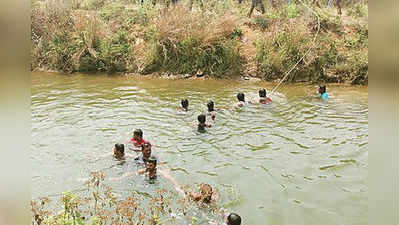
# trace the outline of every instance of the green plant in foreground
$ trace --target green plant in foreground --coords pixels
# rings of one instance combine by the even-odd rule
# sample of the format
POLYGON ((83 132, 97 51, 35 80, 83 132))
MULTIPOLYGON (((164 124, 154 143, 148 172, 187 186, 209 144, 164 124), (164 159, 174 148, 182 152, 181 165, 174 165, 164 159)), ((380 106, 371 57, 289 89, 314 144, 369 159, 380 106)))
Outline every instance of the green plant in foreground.
POLYGON ((81 197, 76 194, 68 192, 63 193, 60 203, 62 207, 62 211, 46 211, 48 200, 43 198, 38 201, 31 201, 31 209, 33 217, 33 224, 39 225, 43 224, 50 225, 78 225, 121 224, 162 224, 161 218, 172 212, 169 201, 169 194, 164 190, 160 190, 150 198, 148 204, 144 198, 139 198, 135 192, 125 198, 119 199, 113 195, 110 188, 102 184, 104 178, 104 174, 100 172, 95 172, 90 175, 91 177, 88 182, 88 190, 87 197, 81 197))

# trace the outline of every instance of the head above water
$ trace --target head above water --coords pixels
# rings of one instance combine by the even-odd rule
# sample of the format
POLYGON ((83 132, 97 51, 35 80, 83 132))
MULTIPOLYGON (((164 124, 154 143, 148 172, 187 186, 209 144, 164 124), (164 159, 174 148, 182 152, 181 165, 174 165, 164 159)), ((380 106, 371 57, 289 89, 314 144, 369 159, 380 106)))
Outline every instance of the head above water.
POLYGON ((266 90, 265 89, 261 89, 260 91, 259 89, 259 97, 266 97, 266 90))
POLYGON ((114 154, 118 156, 123 156, 124 154, 124 144, 118 143, 116 143, 114 147, 114 154))
POLYGON ((155 168, 157 164, 157 160, 156 157, 152 156, 147 160, 146 166, 149 167, 147 166, 151 167, 151 166, 155 168), (148 165, 148 164, 152 164, 153 165, 148 165))
POLYGON ((135 129, 133 133, 134 139, 136 139, 137 141, 137 139, 141 140, 143 137, 143 131, 140 129, 136 129, 136 131, 135 129))
POLYGON ((142 144, 142 154, 144 158, 150 158, 151 156, 152 150, 152 146, 149 142, 145 142, 147 143, 142 144))
POLYGON ((323 94, 326 93, 326 85, 319 85, 319 94, 323 94))
POLYGON ((245 97, 244 93, 241 92, 237 94, 237 99, 240 101, 245 102, 245 97))
POLYGON ((204 114, 200 114, 199 116, 198 114, 197 120, 198 118, 198 122, 201 124, 204 124, 206 121, 206 116, 204 114))
POLYGON ((211 99, 207 104, 208 111, 210 112, 215 111, 214 108, 214 103, 211 99))
POLYGON ((181 104, 182 108, 186 109, 187 111, 189 104, 189 103, 188 99, 183 99, 182 101, 181 99, 181 104))
POLYGON ((238 214, 234 213, 230 213, 227 218, 227 225, 241 225, 241 218, 238 214))

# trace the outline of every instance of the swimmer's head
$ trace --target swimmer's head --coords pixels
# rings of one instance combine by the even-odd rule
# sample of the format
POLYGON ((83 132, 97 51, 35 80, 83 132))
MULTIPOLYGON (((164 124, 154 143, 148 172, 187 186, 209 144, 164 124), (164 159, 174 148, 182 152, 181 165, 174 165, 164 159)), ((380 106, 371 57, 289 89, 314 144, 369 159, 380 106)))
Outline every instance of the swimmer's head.
POLYGON ((152 147, 150 143, 149 142, 145 142, 147 143, 142 144, 142 154, 144 158, 150 158, 151 156, 152 151, 152 147))
POLYGON ((265 89, 261 89, 260 91, 259 89, 259 97, 266 97, 266 90, 265 89))
POLYGON ((241 218, 238 214, 234 213, 230 213, 227 218, 227 225, 241 225, 241 218))
POLYGON ((141 129, 137 129, 135 130, 134 130, 133 134, 133 138, 138 141, 140 141, 143 137, 143 131, 141 129))
POLYGON ((241 92, 237 94, 237 99, 240 101, 244 102, 245 101, 245 97, 244 93, 241 92))
POLYGON ((208 184, 203 183, 201 184, 200 185, 200 192, 202 197, 201 198, 204 203, 210 203, 212 198, 213 191, 211 186, 208 184))
POLYGON ((326 85, 320 85, 319 88, 319 94, 327 93, 326 92, 326 85))
POLYGON ((206 121, 206 116, 204 114, 200 114, 197 118, 199 123, 202 124, 204 124, 206 121))
POLYGON ((124 144, 117 143, 116 145, 115 143, 114 150, 114 156, 116 157, 120 157, 124 156, 124 144))
POLYGON ((183 108, 187 110, 189 105, 189 103, 188 99, 183 99, 185 100, 181 100, 181 104, 182 108, 183 108))
POLYGON ((147 160, 146 165, 146 169, 148 170, 152 170, 156 169, 157 164, 157 160, 156 157, 152 156, 147 160))
POLYGON ((211 99, 207 104, 208 111, 210 112, 215 111, 214 108, 214 103, 211 99))

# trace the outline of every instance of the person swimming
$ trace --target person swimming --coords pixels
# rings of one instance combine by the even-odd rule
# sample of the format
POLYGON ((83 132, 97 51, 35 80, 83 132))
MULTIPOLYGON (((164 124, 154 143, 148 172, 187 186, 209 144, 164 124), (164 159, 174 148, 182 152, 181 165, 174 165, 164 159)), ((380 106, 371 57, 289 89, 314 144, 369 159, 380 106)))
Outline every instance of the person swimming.
POLYGON ((99 158, 103 158, 112 156, 116 159, 122 161, 124 161, 126 157, 132 157, 134 158, 135 156, 125 152, 125 145, 120 143, 116 143, 113 148, 112 154, 111 152, 103 155, 99 156, 99 158))
POLYGON ((116 159, 123 159, 125 155, 124 148, 125 147, 124 144, 117 143, 117 145, 116 143, 113 150, 113 154, 116 159))
POLYGON ((207 104, 207 106, 208 112, 207 112, 211 117, 212 120, 215 120, 216 116, 216 111, 214 107, 214 103, 211 99, 207 104))
POLYGON ((166 168, 160 169, 162 168, 158 168, 158 159, 154 156, 150 156, 146 161, 145 165, 145 169, 142 169, 125 173, 125 174, 120 177, 117 177, 109 178, 110 181, 116 181, 121 180, 127 177, 141 175, 145 175, 149 180, 152 185, 153 181, 157 179, 158 174, 169 180, 175 187, 176 191, 183 196, 185 195, 184 191, 180 188, 180 186, 175 179, 168 171, 166 168))
POLYGON ((138 156, 134 159, 137 164, 141 165, 145 165, 145 164, 152 155, 152 146, 149 142, 142 144, 141 152, 142 152, 141 156, 138 156))
POLYGON ((206 116, 204 114, 200 114, 197 118, 199 123, 198 122, 197 129, 200 132, 205 132, 205 128, 207 128, 211 127, 211 125, 206 123, 206 116))
POLYGON ((129 176, 138 175, 145 175, 151 180, 153 180, 157 178, 157 158, 153 156, 152 156, 150 157, 149 157, 145 164, 145 168, 144 169, 140 169, 137 171, 132 171, 124 174, 123 176, 115 178, 110 178, 111 181, 115 181, 123 179, 129 176))
POLYGON ((245 101, 245 94, 241 92, 237 94, 237 96, 238 102, 234 105, 234 109, 235 108, 247 107, 249 103, 251 103, 250 101, 246 102, 248 101, 245 101))
POLYGON ((227 216, 226 221, 226 225, 241 225, 241 218, 238 214, 234 213, 231 213, 227 216))
POLYGON ((212 202, 213 192, 212 187, 208 184, 203 183, 199 185, 200 191, 201 192, 190 192, 189 195, 190 198, 195 201, 203 203, 208 204, 212 202))
POLYGON ((141 148, 141 147, 144 143, 148 143, 148 141, 143 138, 143 131, 141 129, 137 129, 133 131, 133 136, 129 141, 130 144, 131 142, 136 149, 132 149, 132 150, 136 151, 140 151, 142 150, 136 148, 141 148))
POLYGON ((157 177, 157 161, 156 157, 152 156, 150 157, 149 157, 145 164, 146 166, 146 168, 138 171, 139 174, 141 175, 146 174, 150 180, 156 179, 157 177))
POLYGON ((261 89, 260 91, 259 89, 259 103, 264 104, 269 104, 273 101, 268 97, 267 97, 266 93, 267 95, 267 93, 265 89, 261 89))
POLYGON ((186 111, 187 113, 188 109, 189 103, 188 99, 185 99, 181 100, 181 105, 179 109, 183 111, 186 111))
POLYGON ((318 92, 320 95, 321 99, 326 100, 329 98, 329 97, 326 91, 326 85, 320 85, 319 88, 318 92))

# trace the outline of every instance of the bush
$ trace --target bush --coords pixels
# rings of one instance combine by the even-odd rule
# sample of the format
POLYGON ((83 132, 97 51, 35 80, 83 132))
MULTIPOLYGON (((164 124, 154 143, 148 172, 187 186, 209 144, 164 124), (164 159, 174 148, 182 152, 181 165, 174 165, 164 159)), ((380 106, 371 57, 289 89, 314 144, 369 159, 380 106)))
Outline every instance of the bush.
POLYGON ((212 18, 204 19, 202 13, 188 13, 186 8, 176 7, 173 13, 165 15, 155 22, 157 33, 153 35, 153 39, 149 41, 149 50, 147 56, 147 65, 145 69, 145 73, 153 72, 158 70, 168 72, 182 74, 195 74, 198 70, 202 70, 206 74, 221 76, 227 74, 239 74, 241 67, 241 59, 238 50, 238 43, 234 38, 243 34, 237 27, 235 20, 230 17, 212 18))
POLYGON ((110 73, 117 72, 132 72, 136 70, 136 67, 134 62, 133 45, 134 39, 128 35, 128 33, 124 31, 120 31, 120 32, 116 34, 110 38, 107 38, 101 41, 100 50, 100 54, 98 66, 98 70, 103 71, 110 73))
POLYGON ((201 46, 201 44, 198 40, 192 39, 185 39, 180 41, 174 42, 167 40, 154 43, 153 51, 150 57, 149 62, 150 69, 146 72, 152 72, 157 70, 180 74, 195 74, 198 70, 202 70, 206 74, 214 75, 220 77, 226 74, 238 74, 240 71, 240 61, 241 59, 238 53, 236 40, 228 40, 208 46, 201 46))
MULTIPOLYGON (((257 50, 256 57, 258 72, 263 73, 266 80, 272 80, 277 79, 282 77, 286 71, 287 71, 298 62, 305 53, 309 47, 310 40, 303 30, 294 31, 287 29, 282 32, 276 32, 272 38, 264 38, 259 40, 256 44, 257 50)), ((295 69, 292 73, 292 80, 296 79, 295 77, 300 74, 295 69)), ((299 65, 303 64, 302 60, 299 65)))
POLYGON ((266 18, 262 16, 257 16, 256 18, 255 16, 254 22, 256 27, 260 29, 262 31, 264 31, 269 28, 270 24, 270 23, 269 19, 266 18))
POLYGON ((286 6, 285 11, 287 18, 295 18, 301 15, 302 14, 302 10, 297 4, 291 3, 286 6))
MULTIPOLYGON (((342 23, 340 19, 340 17, 331 15, 327 12, 320 9, 315 11, 319 14, 320 24, 320 31, 323 32, 332 32, 341 35, 345 32, 344 31, 342 23)), ((311 20, 308 25, 310 29, 314 32, 316 32, 318 27, 318 20, 316 16, 312 14, 311 20)))
POLYGON ((350 7, 348 7, 346 11, 348 16, 351 16, 356 18, 367 17, 368 17, 368 9, 367 4, 357 3, 356 4, 350 7))
POLYGON ((39 225, 43 224, 50 225, 81 225, 85 224, 89 225, 110 224, 164 224, 165 220, 161 221, 161 219, 170 219, 169 214, 176 211, 180 210, 170 206, 170 199, 172 194, 164 190, 160 190, 152 196, 145 198, 134 192, 124 198, 118 197, 113 193, 111 188, 103 184, 104 176, 101 172, 93 172, 88 184, 87 197, 81 197, 77 194, 67 192, 63 194, 60 200, 62 210, 55 209, 51 210, 48 204, 51 201, 47 198, 41 198, 36 201, 31 201, 32 225, 39 225))

